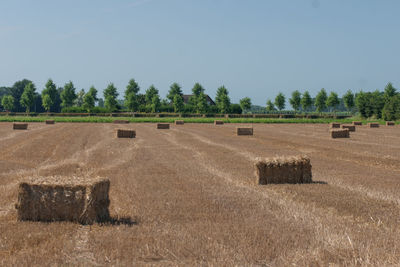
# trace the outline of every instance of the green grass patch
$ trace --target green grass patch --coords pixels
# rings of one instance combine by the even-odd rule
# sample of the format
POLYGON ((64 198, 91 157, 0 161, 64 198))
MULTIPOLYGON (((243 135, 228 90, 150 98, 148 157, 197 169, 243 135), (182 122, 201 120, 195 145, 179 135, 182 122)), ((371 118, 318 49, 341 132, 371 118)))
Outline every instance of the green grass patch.
MULTIPOLYGON (((0 122, 43 122, 46 120, 54 120, 59 123, 67 122, 72 123, 111 123, 115 120, 127 120, 133 123, 158 123, 156 122, 172 123, 176 120, 182 120, 186 123, 212 123, 216 120, 221 120, 227 123, 315 123, 324 124, 333 122, 346 123, 351 123, 356 120, 361 121, 365 124, 369 122, 377 122, 381 124, 385 124, 385 121, 381 120, 369 120, 357 118, 336 119, 328 118, 309 119, 301 118, 290 118, 286 119, 272 118, 177 118, 179 117, 174 118, 140 117, 100 117, 96 116, 84 117, 59 117, 55 116, 47 117, 13 116, 0 116, 0 122)), ((399 125, 399 121, 395 123, 399 125)))

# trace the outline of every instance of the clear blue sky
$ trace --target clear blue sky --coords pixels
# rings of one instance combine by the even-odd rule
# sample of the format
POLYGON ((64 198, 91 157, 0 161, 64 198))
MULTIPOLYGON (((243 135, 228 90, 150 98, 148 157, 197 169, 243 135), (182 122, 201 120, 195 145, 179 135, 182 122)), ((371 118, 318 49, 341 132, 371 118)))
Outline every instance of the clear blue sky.
POLYGON ((328 91, 333 90, 342 95, 347 89, 368 90, 382 89, 388 81, 393 82, 395 87, 400 88, 400 1, 396 0, 79 0, 0 0, 0 86, 10 86, 18 79, 27 78, 33 80, 40 92, 48 78, 52 78, 59 87, 71 79, 79 90, 93 85, 101 92, 109 82, 114 82, 122 95, 130 78, 134 78, 139 82, 142 92, 153 83, 160 91, 161 96, 165 97, 171 83, 176 82, 181 84, 185 93, 189 93, 195 82, 200 82, 212 98, 220 84, 227 87, 234 102, 245 96, 250 96, 254 104, 265 105, 267 98, 274 98, 279 91, 288 96, 295 89, 302 91, 308 89, 313 96, 323 87, 328 91))

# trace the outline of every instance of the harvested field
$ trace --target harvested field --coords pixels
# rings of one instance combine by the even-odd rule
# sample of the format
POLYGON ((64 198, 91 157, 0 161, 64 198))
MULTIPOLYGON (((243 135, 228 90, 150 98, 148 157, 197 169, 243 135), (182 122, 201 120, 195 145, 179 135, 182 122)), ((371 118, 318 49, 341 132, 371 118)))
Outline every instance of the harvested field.
POLYGON ((327 125, 301 124, 259 124, 252 126, 258 134, 250 138, 239 138, 231 133, 244 125, 227 124, 222 128, 209 124, 190 124, 167 131, 158 131, 154 124, 130 124, 123 127, 140 131, 140 138, 134 142, 122 142, 114 136, 119 126, 112 124, 70 124, 58 123, 51 128, 42 123, 31 123, 27 132, 12 131, 12 123, 0 123, 0 250, 0 265, 181 265, 248 266, 255 265, 278 266, 359 265, 392 266, 400 263, 400 194, 400 132, 398 127, 383 127, 376 129, 361 127, 348 139, 336 140, 327 135, 327 125), (107 177, 111 184, 109 193, 111 218, 106 223, 87 226, 69 222, 46 223, 17 221, 17 211, 14 206, 17 200, 19 183, 27 177, 48 177, 55 175, 70 177, 107 177), (269 158, 280 156, 287 157, 305 154, 311 158, 313 183, 304 184, 254 185, 254 158, 269 158))

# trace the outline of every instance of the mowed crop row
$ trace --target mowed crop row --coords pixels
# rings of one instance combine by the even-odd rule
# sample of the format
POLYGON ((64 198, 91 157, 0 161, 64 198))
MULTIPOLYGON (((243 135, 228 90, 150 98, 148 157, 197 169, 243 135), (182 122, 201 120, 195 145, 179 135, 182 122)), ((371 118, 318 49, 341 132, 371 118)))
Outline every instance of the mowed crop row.
POLYGON ((232 265, 267 264, 271 265, 356 264, 390 265, 400 262, 400 194, 400 130, 398 126, 373 129, 360 125, 349 139, 330 139, 328 125, 292 125, 286 124, 254 125, 254 136, 236 136, 236 125, 232 124, 218 126, 203 124, 188 124, 172 127, 168 130, 157 130, 154 124, 127 124, 123 128, 136 130, 136 139, 117 139, 115 133, 121 125, 105 124, 62 124, 50 125, 30 123, 28 131, 12 131, 12 123, 0 123, 0 246, 0 264, 113 264, 152 263, 185 265, 207 263, 217 265, 232 265), (71 223, 38 223, 17 221, 15 207, 18 182, 29 176, 50 176, 55 174, 70 176, 102 176, 111 180, 110 201, 110 212, 116 223, 87 226, 71 223), (291 185, 256 185, 253 162, 256 157, 293 156, 300 154, 309 155, 313 166, 313 184, 291 185))

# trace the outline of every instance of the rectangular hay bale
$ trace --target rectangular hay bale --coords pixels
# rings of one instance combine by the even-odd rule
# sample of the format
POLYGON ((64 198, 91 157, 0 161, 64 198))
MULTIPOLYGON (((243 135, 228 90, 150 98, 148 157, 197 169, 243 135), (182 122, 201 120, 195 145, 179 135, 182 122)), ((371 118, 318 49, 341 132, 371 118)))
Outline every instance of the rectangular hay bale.
POLYGON ((245 135, 253 135, 253 128, 251 127, 245 127, 239 128, 238 126, 237 130, 237 134, 238 136, 245 135))
POLYGON ((214 125, 222 125, 225 123, 221 120, 215 120, 214 123, 214 125))
POLYGON ((341 124, 339 123, 332 122, 330 125, 331 128, 340 128, 341 126, 341 124))
POLYGON ((369 123, 366 125, 370 128, 379 128, 380 124, 379 126, 379 123, 369 123))
POLYGON ((333 129, 329 132, 331 133, 331 137, 334 138, 349 138, 350 136, 349 129, 333 129))
POLYGON ((121 129, 117 129, 117 138, 135 138, 136 136, 136 132, 133 130, 121 129))
POLYGON ((358 126, 362 126, 362 122, 360 121, 353 121, 352 124, 358 126))
POLYGON ((28 128, 28 124, 24 123, 13 123, 13 129, 16 130, 27 130, 28 128))
POLYGON ((16 205, 18 220, 23 221, 41 221, 45 222, 60 221, 66 221, 77 222, 83 224, 92 224, 95 222, 103 222, 109 219, 109 192, 110 182, 108 179, 94 178, 95 179, 88 178, 68 177, 54 176, 43 178, 32 178, 28 181, 19 184, 18 201, 16 205))
POLYGON ((295 156, 293 157, 277 157, 269 159, 257 159, 255 164, 256 170, 256 177, 258 184, 262 185, 271 184, 282 184, 286 183, 291 184, 308 183, 312 183, 312 167, 310 162, 310 158, 306 156, 295 156))
POLYGON ((170 124, 168 123, 158 123, 157 125, 157 129, 170 129, 170 124))
POLYGON ((355 125, 342 125, 341 128, 344 129, 348 129, 350 133, 351 132, 355 132, 356 130, 356 129, 355 125))
POLYGON ((184 121, 182 120, 175 120, 175 125, 184 125, 184 121))
POLYGON ((55 121, 53 120, 47 120, 46 119, 45 124, 49 124, 50 125, 55 124, 55 121))
POLYGON ((393 121, 387 121, 386 124, 386 126, 395 126, 395 122, 393 121))
POLYGON ((116 124, 129 124, 129 121, 127 120, 114 120, 113 123, 116 124))

